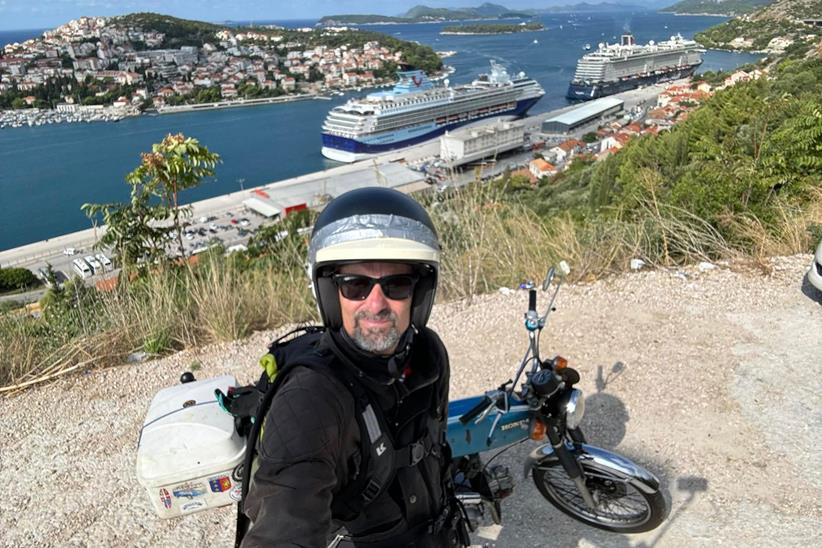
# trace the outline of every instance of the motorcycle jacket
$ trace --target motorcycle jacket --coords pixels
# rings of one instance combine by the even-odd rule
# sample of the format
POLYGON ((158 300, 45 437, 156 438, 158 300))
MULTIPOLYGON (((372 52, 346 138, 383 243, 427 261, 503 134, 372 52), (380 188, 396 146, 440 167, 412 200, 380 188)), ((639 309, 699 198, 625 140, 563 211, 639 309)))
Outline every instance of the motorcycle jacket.
POLYGON ((250 487, 241 507, 252 523, 242 541, 242 547, 269 546, 325 547, 331 534, 342 526, 345 532, 340 546, 372 547, 391 546, 459 546, 465 539, 455 534, 460 518, 451 488, 450 455, 445 440, 448 398, 449 367, 447 353, 437 335, 432 330, 410 328, 400 343, 400 351, 388 360, 359 352, 343 331, 327 331, 315 337, 316 343, 289 358, 305 365, 288 369, 266 411, 256 446, 257 455, 251 467, 250 487))

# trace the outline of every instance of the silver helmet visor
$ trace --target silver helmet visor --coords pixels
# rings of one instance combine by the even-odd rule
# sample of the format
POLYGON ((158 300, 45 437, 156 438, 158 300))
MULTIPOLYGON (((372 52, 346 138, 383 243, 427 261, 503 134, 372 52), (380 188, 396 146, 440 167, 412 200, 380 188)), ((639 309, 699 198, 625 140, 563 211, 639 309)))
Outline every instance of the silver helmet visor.
MULTIPOLYGON (((426 225, 416 220, 396 215, 378 214, 366 214, 347 217, 333 222, 319 229, 312 237, 308 253, 309 265, 316 265, 318 261, 325 262, 323 250, 329 250, 333 248, 354 248, 347 245, 356 243, 367 244, 369 240, 388 241, 386 240, 405 241, 416 248, 429 250, 428 256, 437 262, 440 248, 436 234, 426 225)), ((367 256, 351 257, 348 260, 369 260, 367 256)), ((396 259, 404 258, 397 255, 396 259)))

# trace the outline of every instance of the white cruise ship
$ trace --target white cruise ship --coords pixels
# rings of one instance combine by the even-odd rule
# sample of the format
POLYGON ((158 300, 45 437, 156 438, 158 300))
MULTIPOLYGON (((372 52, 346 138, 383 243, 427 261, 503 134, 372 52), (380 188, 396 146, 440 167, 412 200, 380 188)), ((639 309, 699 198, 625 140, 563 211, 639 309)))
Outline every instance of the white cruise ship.
POLYGON ((589 100, 656 83, 690 76, 702 62, 702 54, 705 50, 693 40, 684 39, 681 35, 672 36, 669 40, 656 43, 651 41, 645 46, 637 45, 632 34, 622 35, 620 44, 599 44, 597 50, 584 55, 578 62, 574 77, 569 86, 566 96, 571 99, 580 100, 589 100))
POLYGON ((367 158, 376 154, 405 147, 433 139, 447 131, 493 117, 501 117, 510 119, 522 117, 544 94, 542 86, 522 73, 511 79, 504 68, 492 61, 490 73, 482 75, 470 84, 452 87, 447 85, 435 86, 422 71, 416 70, 398 72, 399 80, 392 90, 372 93, 363 98, 349 100, 346 104, 333 108, 329 113, 322 127, 322 154, 330 159, 343 162, 351 162, 367 158))

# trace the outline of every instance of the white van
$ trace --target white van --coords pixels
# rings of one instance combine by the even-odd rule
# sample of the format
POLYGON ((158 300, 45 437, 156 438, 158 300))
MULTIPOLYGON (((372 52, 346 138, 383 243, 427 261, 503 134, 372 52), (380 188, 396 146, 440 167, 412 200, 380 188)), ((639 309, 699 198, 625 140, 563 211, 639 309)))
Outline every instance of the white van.
POLYGON ((99 274, 103 272, 103 266, 94 256, 90 255, 84 257, 85 262, 89 264, 92 269, 94 274, 99 274))
POLYGON ((83 278, 88 278, 92 276, 93 272, 90 266, 81 258, 77 258, 72 261, 73 267, 76 272, 83 278))
POLYGON ((97 260, 101 263, 105 271, 110 271, 113 269, 113 265, 110 259, 103 253, 99 253, 95 255, 97 260))

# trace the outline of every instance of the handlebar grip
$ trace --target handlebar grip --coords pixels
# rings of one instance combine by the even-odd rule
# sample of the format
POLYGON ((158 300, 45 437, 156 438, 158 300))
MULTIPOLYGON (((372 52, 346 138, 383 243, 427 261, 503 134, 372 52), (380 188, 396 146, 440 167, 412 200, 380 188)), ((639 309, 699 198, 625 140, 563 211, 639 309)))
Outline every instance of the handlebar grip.
POLYGON ((536 307, 537 293, 536 289, 530 289, 529 292, 529 305, 528 310, 531 311, 536 311, 536 307))
POLYGON ((490 405, 494 402, 492 399, 486 395, 480 402, 463 415, 460 417, 459 421, 464 425, 466 424, 479 415, 490 405))

